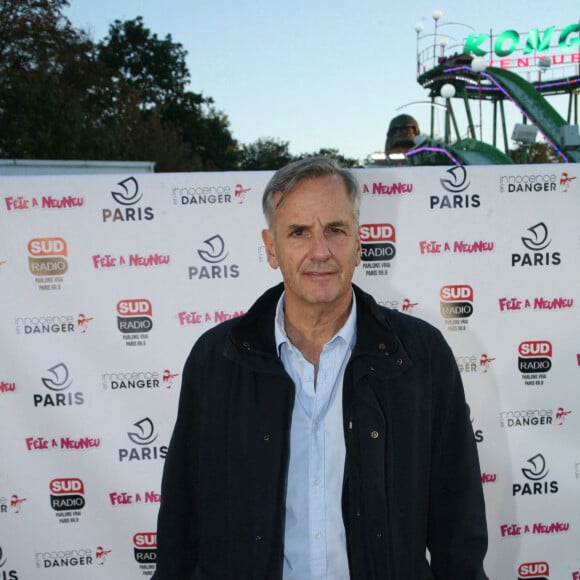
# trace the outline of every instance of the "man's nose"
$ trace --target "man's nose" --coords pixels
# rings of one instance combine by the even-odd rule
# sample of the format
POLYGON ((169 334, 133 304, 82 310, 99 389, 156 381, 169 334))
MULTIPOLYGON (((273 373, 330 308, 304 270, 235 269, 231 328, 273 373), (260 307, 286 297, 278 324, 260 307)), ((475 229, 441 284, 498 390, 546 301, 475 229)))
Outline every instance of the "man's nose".
POLYGON ((314 259, 325 260, 329 258, 331 254, 329 243, 323 231, 315 231, 313 235, 313 240, 312 255, 314 259))

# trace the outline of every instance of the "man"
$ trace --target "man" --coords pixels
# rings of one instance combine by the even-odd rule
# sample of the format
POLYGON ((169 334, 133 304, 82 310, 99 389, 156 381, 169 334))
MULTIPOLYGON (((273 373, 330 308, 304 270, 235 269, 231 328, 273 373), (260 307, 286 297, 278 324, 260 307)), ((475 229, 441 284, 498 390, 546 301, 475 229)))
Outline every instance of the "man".
POLYGON ((452 353, 438 330, 419 319, 378 306, 373 298, 352 284, 353 271, 360 261, 361 244, 358 234, 360 191, 352 175, 328 159, 312 158, 290 164, 275 174, 264 192, 263 205, 268 227, 262 234, 270 266, 280 268, 284 283, 265 292, 245 315, 212 328, 199 339, 186 362, 177 421, 165 464, 158 527, 157 580, 484 580, 483 563, 487 542, 483 496, 476 447, 460 377, 452 353))

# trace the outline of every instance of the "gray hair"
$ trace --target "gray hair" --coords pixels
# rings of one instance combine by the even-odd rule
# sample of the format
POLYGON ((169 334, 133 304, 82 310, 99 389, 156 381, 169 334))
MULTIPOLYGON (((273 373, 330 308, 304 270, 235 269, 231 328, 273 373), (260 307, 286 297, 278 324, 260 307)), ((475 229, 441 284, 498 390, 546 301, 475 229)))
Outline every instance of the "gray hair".
POLYGON ((270 180, 265 189, 262 201, 263 212, 269 229, 273 229, 274 216, 275 212, 285 200, 288 195, 302 180, 335 175, 341 177, 351 198, 354 219, 358 226, 361 201, 361 192, 357 181, 351 171, 342 167, 332 159, 324 157, 310 157, 290 163, 278 170, 270 180), (277 193, 281 194, 276 203, 274 198, 277 193))

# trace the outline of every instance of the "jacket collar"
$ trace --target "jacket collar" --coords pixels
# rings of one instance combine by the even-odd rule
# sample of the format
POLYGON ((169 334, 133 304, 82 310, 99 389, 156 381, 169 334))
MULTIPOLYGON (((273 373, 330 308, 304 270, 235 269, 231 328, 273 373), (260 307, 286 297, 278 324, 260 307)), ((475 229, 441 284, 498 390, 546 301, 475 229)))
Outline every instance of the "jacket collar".
MULTIPOLYGON (((248 351, 267 357, 277 357, 274 330, 274 320, 277 303, 285 286, 281 283, 266 291, 253 305, 243 317, 237 318, 231 329, 229 344, 237 350, 248 351)), ((399 342, 387 319, 385 309, 380 309, 373 297, 353 284, 354 291, 357 302, 357 337, 353 355, 362 354, 372 354, 386 356, 394 354, 399 348, 399 342)), ((226 353, 232 354, 226 346, 226 353)))

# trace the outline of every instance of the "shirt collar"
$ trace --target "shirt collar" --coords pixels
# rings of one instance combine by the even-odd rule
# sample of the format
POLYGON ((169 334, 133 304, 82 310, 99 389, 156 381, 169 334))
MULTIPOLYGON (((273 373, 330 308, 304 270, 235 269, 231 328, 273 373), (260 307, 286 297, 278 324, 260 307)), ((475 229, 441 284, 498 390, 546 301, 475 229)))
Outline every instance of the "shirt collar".
MULTIPOLYGON (((356 341, 356 320, 357 316, 356 307, 356 299, 353 290, 352 299, 352 306, 348 317, 345 323, 328 343, 340 337, 352 350, 356 341)), ((290 342, 285 331, 284 305, 285 299, 285 290, 281 295, 277 303, 275 318, 275 336, 277 352, 280 353, 282 345, 290 342)))

